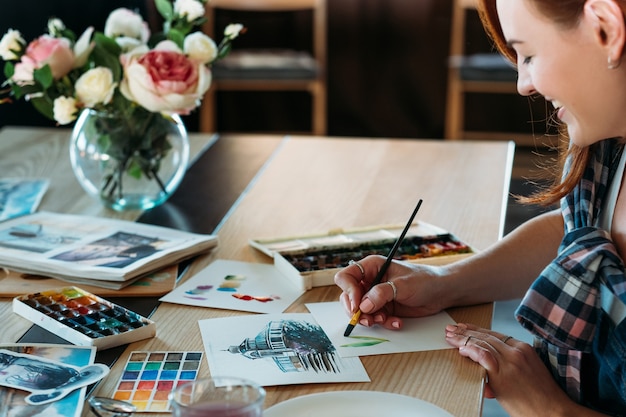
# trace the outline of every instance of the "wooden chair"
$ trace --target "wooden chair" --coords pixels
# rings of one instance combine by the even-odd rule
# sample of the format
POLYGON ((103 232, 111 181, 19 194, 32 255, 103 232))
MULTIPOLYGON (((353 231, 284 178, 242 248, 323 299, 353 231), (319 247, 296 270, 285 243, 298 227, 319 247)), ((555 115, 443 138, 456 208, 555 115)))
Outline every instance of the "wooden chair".
POLYGON ((216 97, 219 91, 293 92, 298 91, 308 92, 311 97, 311 133, 315 135, 325 135, 327 131, 327 85, 326 81, 327 41, 327 23, 326 0, 210 0, 207 4, 207 22, 204 29, 207 34, 217 41, 221 38, 221 33, 216 33, 215 21, 217 11, 254 12, 264 13, 273 12, 288 12, 309 11, 312 15, 312 44, 310 50, 305 51, 265 48, 238 50, 236 40, 232 51, 226 58, 217 62, 213 68, 213 82, 203 101, 200 111, 200 131, 205 132, 218 132, 217 120, 216 97))
MULTIPOLYGON (((476 94, 517 95, 516 81, 517 77, 516 71, 511 64, 494 50, 470 54, 466 51, 468 42, 466 38, 467 30, 467 20, 471 13, 477 14, 475 0, 452 0, 452 11, 450 47, 450 61, 448 65, 448 85, 444 135, 446 139, 454 140, 463 139, 487 139, 514 140, 519 145, 535 146, 534 135, 527 133, 495 131, 471 131, 466 126, 466 99, 469 94, 476 94)), ((521 97, 520 100, 529 100, 521 97)))

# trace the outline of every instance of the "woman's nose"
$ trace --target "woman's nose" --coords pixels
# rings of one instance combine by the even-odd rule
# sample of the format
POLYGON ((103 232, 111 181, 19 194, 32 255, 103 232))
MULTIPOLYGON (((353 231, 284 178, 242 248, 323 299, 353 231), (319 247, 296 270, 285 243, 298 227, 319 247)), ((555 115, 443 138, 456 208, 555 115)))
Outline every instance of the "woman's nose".
POLYGON ((528 96, 532 95, 536 93, 536 91, 532 82, 532 78, 530 76, 527 71, 521 70, 518 67, 518 72, 517 89, 519 94, 523 96, 528 96))

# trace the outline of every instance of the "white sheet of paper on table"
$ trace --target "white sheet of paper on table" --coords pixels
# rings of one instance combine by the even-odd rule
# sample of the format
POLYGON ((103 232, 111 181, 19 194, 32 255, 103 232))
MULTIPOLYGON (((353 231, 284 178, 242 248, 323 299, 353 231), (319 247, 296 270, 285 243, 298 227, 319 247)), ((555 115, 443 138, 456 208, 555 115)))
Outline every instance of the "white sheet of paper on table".
POLYGON ((288 307, 304 292, 280 273, 273 265, 227 260, 216 260, 171 292, 162 297, 160 301, 179 304, 263 313, 280 313, 288 307))
POLYGON ((447 349, 452 347, 445 340, 445 325, 456 323, 447 313, 443 312, 430 316, 418 318, 403 318, 404 324, 402 330, 389 330, 379 326, 367 327, 357 324, 349 337, 343 336, 350 319, 339 302, 307 303, 306 306, 336 347, 338 352, 343 358, 381 354, 447 349))
MULTIPOLYGON (((304 353, 309 345, 308 341, 320 336, 314 332, 311 338, 304 332, 296 334, 293 324, 284 331, 281 322, 294 322, 319 329, 319 334, 324 332, 310 313, 291 313, 289 314, 274 314, 250 315, 200 320, 199 325, 211 375, 227 375, 248 378, 264 386, 313 383, 350 382, 370 382, 369 377, 359 358, 341 358, 336 352, 324 355, 323 360, 309 360, 299 357, 293 347, 304 353), (259 346, 271 343, 273 347, 265 346, 258 350, 252 345, 258 342, 259 346)), ((308 359, 321 359, 320 355, 314 355, 308 359)))

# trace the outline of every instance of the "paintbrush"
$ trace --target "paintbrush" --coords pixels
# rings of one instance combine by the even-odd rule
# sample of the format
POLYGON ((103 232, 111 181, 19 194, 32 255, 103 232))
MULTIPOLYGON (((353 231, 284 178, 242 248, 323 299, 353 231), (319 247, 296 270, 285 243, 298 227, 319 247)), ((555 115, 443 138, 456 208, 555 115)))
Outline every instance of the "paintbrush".
MULTIPOLYGON (((370 289, 379 284, 386 273, 395 255, 411 225, 422 203, 422 199, 420 199, 417 204, 407 223, 402 232, 394 244, 385 261, 371 285, 370 289)), ((345 337, 349 336, 356 325, 357 324, 361 314, 360 308, 352 317, 344 333, 345 337)))

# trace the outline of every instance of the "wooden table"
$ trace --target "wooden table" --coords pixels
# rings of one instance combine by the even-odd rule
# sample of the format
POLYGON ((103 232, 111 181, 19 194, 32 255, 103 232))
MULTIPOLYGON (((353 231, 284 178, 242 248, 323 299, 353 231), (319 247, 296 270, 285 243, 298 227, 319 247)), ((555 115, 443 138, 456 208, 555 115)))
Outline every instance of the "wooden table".
MULTIPOLYGON (((250 238, 277 237, 380 224, 404 223, 419 198, 424 200, 418 219, 443 227, 480 250, 497 241, 502 235, 513 153, 513 143, 473 142, 450 142, 423 140, 298 137, 291 138, 238 136, 231 135, 219 139, 242 151, 256 146, 266 160, 216 230, 220 239, 219 247, 211 253, 198 259, 192 264, 190 276, 216 259, 233 259, 252 262, 271 263, 270 259, 247 245, 250 238)), ((484 373, 480 367, 450 350, 362 357, 372 383, 313 384, 269 387, 265 407, 300 395, 327 391, 350 390, 371 390, 392 392, 417 397, 435 404, 458 416, 479 416, 481 412, 484 373)), ((49 148, 67 150, 64 134, 52 131, 6 129, 0 133, 0 174, 8 176, 7 167, 13 167, 11 174, 17 176, 49 175, 54 183, 42 204, 42 209, 126 217, 99 208, 97 203, 85 201, 79 190, 72 190, 71 198, 64 190, 74 182, 67 158, 53 159, 49 148), (40 161, 16 160, 8 155, 32 155, 40 161), (20 141, 10 139, 21 134, 20 141)), ((151 318, 157 322, 157 337, 129 345, 106 379, 96 387, 96 395, 109 396, 113 391, 130 352, 136 350, 203 350, 197 320, 247 314, 242 312, 162 304, 151 318)), ((15 342, 31 324, 11 313, 9 299, 0 299, 0 311, 3 327, 0 342, 15 342)), ((485 327, 490 326, 492 304, 455 308, 448 311, 455 320, 472 322, 485 327)), ((336 300, 340 292, 335 286, 317 288, 306 292, 287 312, 306 312, 304 303, 336 300)), ((204 178, 207 185, 216 181, 227 183, 236 179, 221 174, 218 178, 204 178)), ((210 137, 198 135, 205 144, 195 148, 201 150, 211 141, 210 137)), ((202 210, 202 201, 198 201, 188 210, 202 210)), ((204 363, 200 373, 208 375, 208 366, 204 363)), ((235 170, 229 173, 234 177, 242 173, 235 170)))

